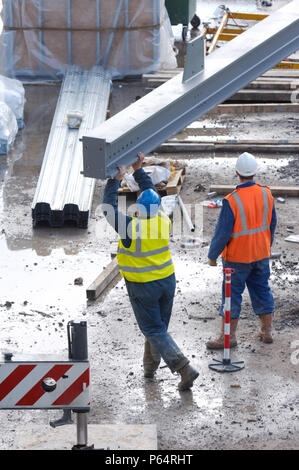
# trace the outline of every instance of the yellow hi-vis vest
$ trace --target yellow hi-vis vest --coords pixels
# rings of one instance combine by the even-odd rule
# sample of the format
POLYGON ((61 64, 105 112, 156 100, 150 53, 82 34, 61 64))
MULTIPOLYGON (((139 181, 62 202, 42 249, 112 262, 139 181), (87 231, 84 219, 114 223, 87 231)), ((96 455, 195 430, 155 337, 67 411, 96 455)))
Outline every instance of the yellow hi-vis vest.
POLYGON ((118 246, 117 259, 121 275, 128 281, 144 283, 165 278, 174 273, 174 267, 169 249, 169 234, 171 227, 171 222, 167 215, 159 210, 156 216, 148 218, 133 217, 131 222, 132 226, 132 241, 129 248, 125 248, 120 238, 118 246))

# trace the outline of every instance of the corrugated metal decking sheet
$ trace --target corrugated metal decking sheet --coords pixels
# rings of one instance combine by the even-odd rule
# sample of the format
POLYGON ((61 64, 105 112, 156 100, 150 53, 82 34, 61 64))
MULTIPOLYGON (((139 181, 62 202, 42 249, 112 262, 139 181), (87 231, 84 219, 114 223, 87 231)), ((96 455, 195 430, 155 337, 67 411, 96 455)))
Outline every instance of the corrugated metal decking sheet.
POLYGON ((71 221, 81 228, 87 228, 94 190, 95 180, 82 176, 83 165, 82 142, 79 141, 83 134, 105 121, 111 87, 111 75, 100 67, 95 67, 90 70, 81 70, 75 66, 68 69, 62 84, 41 169, 32 207, 33 227, 44 221, 53 227, 61 227, 66 222, 71 221), (85 114, 79 129, 69 129, 66 121, 67 113, 78 109, 85 114))

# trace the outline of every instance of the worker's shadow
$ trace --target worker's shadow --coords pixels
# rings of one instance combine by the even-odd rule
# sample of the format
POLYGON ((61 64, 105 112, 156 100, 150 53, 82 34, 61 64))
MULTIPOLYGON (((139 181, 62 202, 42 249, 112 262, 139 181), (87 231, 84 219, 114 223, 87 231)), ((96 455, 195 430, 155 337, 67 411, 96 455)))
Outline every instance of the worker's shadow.
POLYGON ((150 379, 146 379, 145 377, 144 382, 144 387, 143 387, 145 399, 146 404, 150 407, 151 407, 155 404, 161 402, 163 402, 162 391, 163 385, 163 381, 160 380, 156 378, 150 379))
POLYGON ((185 406, 194 405, 195 403, 193 397, 193 392, 190 388, 189 390, 182 391, 178 391, 179 394, 181 398, 182 404, 185 406))
POLYGON ((168 384, 166 380, 155 378, 153 379, 144 379, 144 391, 145 401, 148 407, 161 406, 165 408, 166 405, 170 409, 173 405, 175 409, 178 404, 178 394, 180 397, 182 407, 188 407, 193 406, 195 403, 193 398, 193 394, 192 390, 180 391, 177 388, 177 384, 175 383, 168 384), (170 388, 173 392, 170 397, 169 393, 170 388))

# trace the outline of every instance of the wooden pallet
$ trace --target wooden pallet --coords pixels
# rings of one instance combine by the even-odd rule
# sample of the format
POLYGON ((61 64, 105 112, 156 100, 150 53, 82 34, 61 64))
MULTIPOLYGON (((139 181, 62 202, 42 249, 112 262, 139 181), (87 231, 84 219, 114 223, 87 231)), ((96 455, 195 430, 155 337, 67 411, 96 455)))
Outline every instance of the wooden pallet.
MULTIPOLYGON (((166 193, 166 195, 170 195, 179 194, 181 190, 184 179, 186 173, 185 168, 181 168, 183 169, 176 170, 176 172, 173 178, 172 177, 170 181, 168 181, 167 185, 163 187, 159 187, 159 185, 155 185, 158 191, 161 195, 166 193)), ((125 187, 123 188, 119 188, 119 193, 124 194, 129 193, 133 193, 129 188, 125 187)), ((139 195, 141 191, 136 191, 137 196, 139 195)))
MULTIPOLYGON (((298 87, 299 81, 299 69, 287 70, 272 69, 256 79, 230 97, 229 99, 225 100, 225 103, 276 103, 293 103, 294 90, 298 87)), ((160 71, 143 75, 143 83, 148 87, 152 89, 156 88, 182 72, 183 68, 179 68, 171 70, 165 71, 160 71)), ((287 64, 292 64, 292 62, 287 62, 287 64)), ((299 62, 295 65, 299 67, 299 62)))

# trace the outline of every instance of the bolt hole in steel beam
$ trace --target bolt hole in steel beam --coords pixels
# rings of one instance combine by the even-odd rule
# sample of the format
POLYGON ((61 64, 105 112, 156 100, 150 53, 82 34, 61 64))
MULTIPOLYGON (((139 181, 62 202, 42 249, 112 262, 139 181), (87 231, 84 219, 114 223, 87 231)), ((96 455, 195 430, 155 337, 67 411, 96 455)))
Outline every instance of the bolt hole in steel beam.
POLYGON ((195 39, 198 43, 188 42, 185 70, 132 104, 97 127, 83 134, 83 173, 86 177, 103 179, 115 176, 119 165, 130 165, 135 161, 138 152, 149 153, 194 121, 215 107, 299 49, 299 15, 298 0, 294 0, 275 12, 206 57, 202 70, 194 69, 195 51, 200 55, 200 38, 195 39), (103 150, 99 151, 100 146, 103 150))

